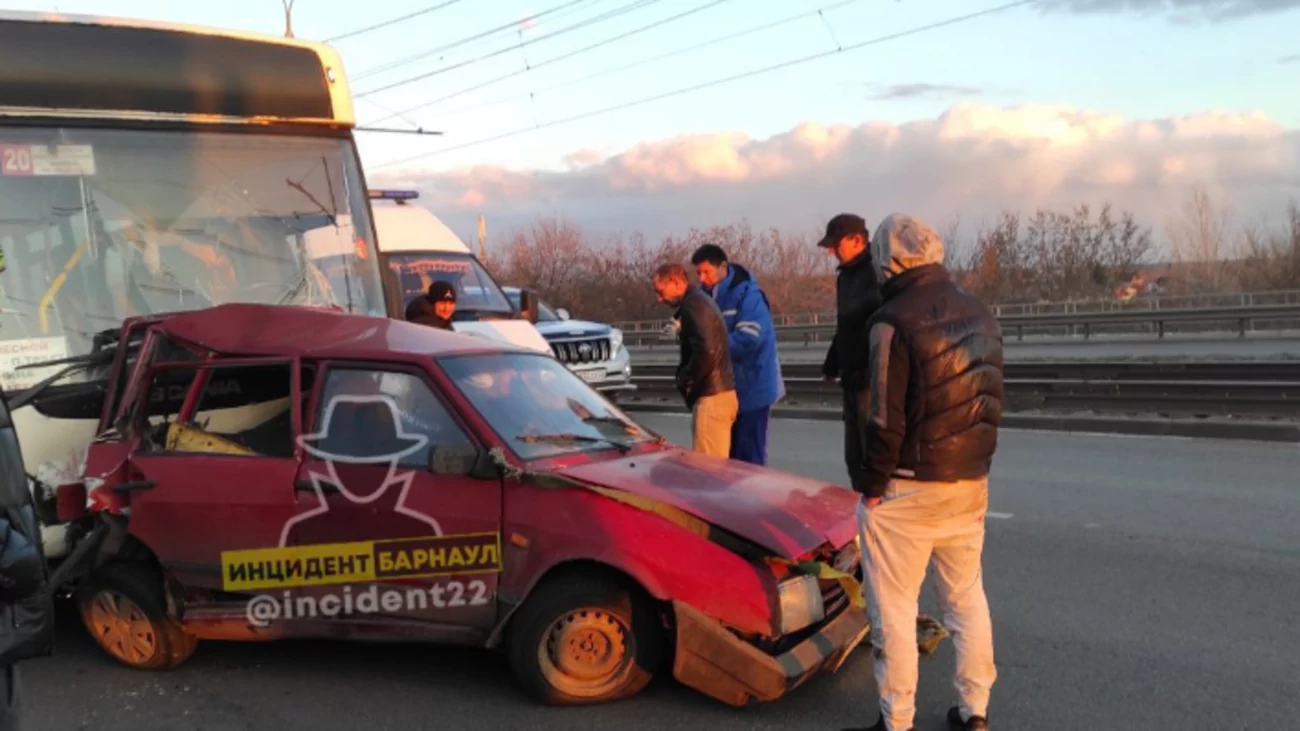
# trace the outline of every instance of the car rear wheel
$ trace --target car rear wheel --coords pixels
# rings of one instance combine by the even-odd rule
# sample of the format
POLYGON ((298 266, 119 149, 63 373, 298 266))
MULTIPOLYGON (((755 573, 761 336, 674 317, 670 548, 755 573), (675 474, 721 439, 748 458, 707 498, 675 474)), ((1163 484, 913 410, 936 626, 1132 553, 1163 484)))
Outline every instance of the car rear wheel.
POLYGON ((155 573, 144 564, 120 562, 107 565, 96 571, 77 593, 77 602, 83 623, 101 649, 122 664, 139 669, 169 669, 180 665, 192 655, 197 646, 197 639, 184 632, 180 625, 166 615, 161 585, 155 573))
POLYGON ((558 705, 592 704, 624 699, 639 693, 651 680, 663 653, 663 634, 657 613, 648 598, 603 577, 574 575, 551 580, 539 587, 522 607, 512 623, 508 652, 513 670, 522 684, 543 702, 558 705))

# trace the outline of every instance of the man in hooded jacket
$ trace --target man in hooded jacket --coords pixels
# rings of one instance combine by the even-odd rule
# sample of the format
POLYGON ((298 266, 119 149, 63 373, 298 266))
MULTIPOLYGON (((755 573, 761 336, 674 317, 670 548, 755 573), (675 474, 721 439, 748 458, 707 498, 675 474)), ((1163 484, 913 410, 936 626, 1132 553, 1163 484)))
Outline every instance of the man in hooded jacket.
POLYGON ((456 305, 456 295, 454 286, 447 282, 439 280, 431 284, 426 294, 415 298, 408 304, 405 314, 405 320, 445 330, 453 330, 452 319, 456 305))
POLYGON ((771 407, 784 396, 785 390, 778 360, 777 345, 769 303, 755 277, 744 267, 728 260, 724 251, 717 244, 703 244, 692 256, 702 288, 713 297, 723 315, 729 337, 729 348, 738 399, 738 412, 732 431, 730 458, 764 466, 767 460, 767 433, 771 407))
POLYGON ((956 650, 955 682, 960 704, 949 709, 948 720, 954 729, 987 729, 987 704, 996 675, 990 613, 982 581, 982 555, 988 499, 988 476, 996 447, 1003 392, 1002 334, 995 316, 975 297, 954 283, 944 265, 944 243, 932 227, 911 217, 894 213, 880 224, 872 241, 872 262, 882 279, 882 304, 870 320, 864 338, 869 344, 866 380, 857 404, 862 427, 864 517, 864 559, 881 715, 874 729, 910 729, 914 716, 918 666, 916 618, 919 593, 931 560, 935 568, 935 590, 956 650))
POLYGON ((53 646, 53 604, 47 583, 49 578, 34 506, 17 437, 3 393, 0 389, 0 621, 0 731, 12 731, 27 726, 23 723, 16 664, 22 660, 51 655, 53 646))

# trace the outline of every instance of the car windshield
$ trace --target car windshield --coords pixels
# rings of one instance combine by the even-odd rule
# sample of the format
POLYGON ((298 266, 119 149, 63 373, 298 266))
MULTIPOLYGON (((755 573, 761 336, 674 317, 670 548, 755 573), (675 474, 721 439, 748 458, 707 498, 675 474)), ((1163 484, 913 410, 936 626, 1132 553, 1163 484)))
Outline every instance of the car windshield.
POLYGON ((499 286, 482 265, 472 255, 443 252, 405 252, 388 254, 389 267, 397 277, 401 289, 404 306, 417 296, 427 293, 429 286, 435 281, 449 282, 455 287, 457 298, 455 320, 477 319, 485 315, 492 317, 512 317, 515 309, 499 286))
POLYGON ((231 302, 307 304, 383 316, 384 300, 365 193, 350 138, 214 132, 63 128, 46 126, 0 128, 0 373, 0 388, 25 388, 58 368, 18 369, 19 365, 87 354, 95 333, 116 328, 127 317, 173 311, 188 311, 231 302))
POLYGON ((657 436, 639 425, 552 357, 530 353, 503 354, 447 357, 439 361, 460 390, 499 436, 523 459, 536 459, 572 452, 616 448, 625 449, 630 445, 658 440, 657 436))
MULTIPOLYGON (((538 321, 560 321, 560 317, 544 302, 538 299, 538 321)), ((520 309, 522 300, 520 290, 516 289, 507 290, 507 294, 511 302, 515 309, 520 309)))

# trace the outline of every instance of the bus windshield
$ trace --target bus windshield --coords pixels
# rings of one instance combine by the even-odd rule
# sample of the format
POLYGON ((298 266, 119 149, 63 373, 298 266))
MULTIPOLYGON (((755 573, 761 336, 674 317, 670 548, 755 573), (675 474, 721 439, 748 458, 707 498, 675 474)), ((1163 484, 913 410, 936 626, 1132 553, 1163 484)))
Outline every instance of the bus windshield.
POLYGON ((417 296, 426 293, 433 281, 447 281, 455 287, 457 299, 454 320, 487 318, 492 319, 513 317, 516 311, 499 286, 477 259, 467 254, 427 251, 387 253, 388 265, 396 277, 402 292, 403 307, 417 296))
POLYGON ((301 304, 383 316, 385 307, 366 196, 352 142, 344 137, 206 131, 4 126, 0 128, 0 318, 0 387, 16 390, 43 379, 52 369, 16 370, 17 365, 87 354, 95 333, 117 327, 128 316, 192 310, 230 302, 301 304))

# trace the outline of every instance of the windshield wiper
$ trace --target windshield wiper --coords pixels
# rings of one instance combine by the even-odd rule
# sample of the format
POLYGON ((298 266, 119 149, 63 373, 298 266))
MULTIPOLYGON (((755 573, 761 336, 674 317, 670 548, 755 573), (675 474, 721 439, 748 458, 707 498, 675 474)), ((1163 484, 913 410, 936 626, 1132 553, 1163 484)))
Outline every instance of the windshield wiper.
POLYGON ((645 433, 642 430, 617 417, 609 416, 589 416, 582 419, 584 423, 600 426, 611 426, 621 429, 630 435, 641 435, 645 433))
POLYGON ((287 177, 285 181, 288 186, 302 194, 318 207, 319 212, 327 216, 333 226, 337 229, 339 228, 336 215, 328 209, 300 182, 297 182, 287 177))
POLYGON ((598 443, 609 444, 625 454, 632 449, 632 445, 613 439, 602 437, 594 437, 565 432, 567 433, 539 434, 523 434, 515 436, 516 440, 528 443, 538 442, 547 443, 598 443))

